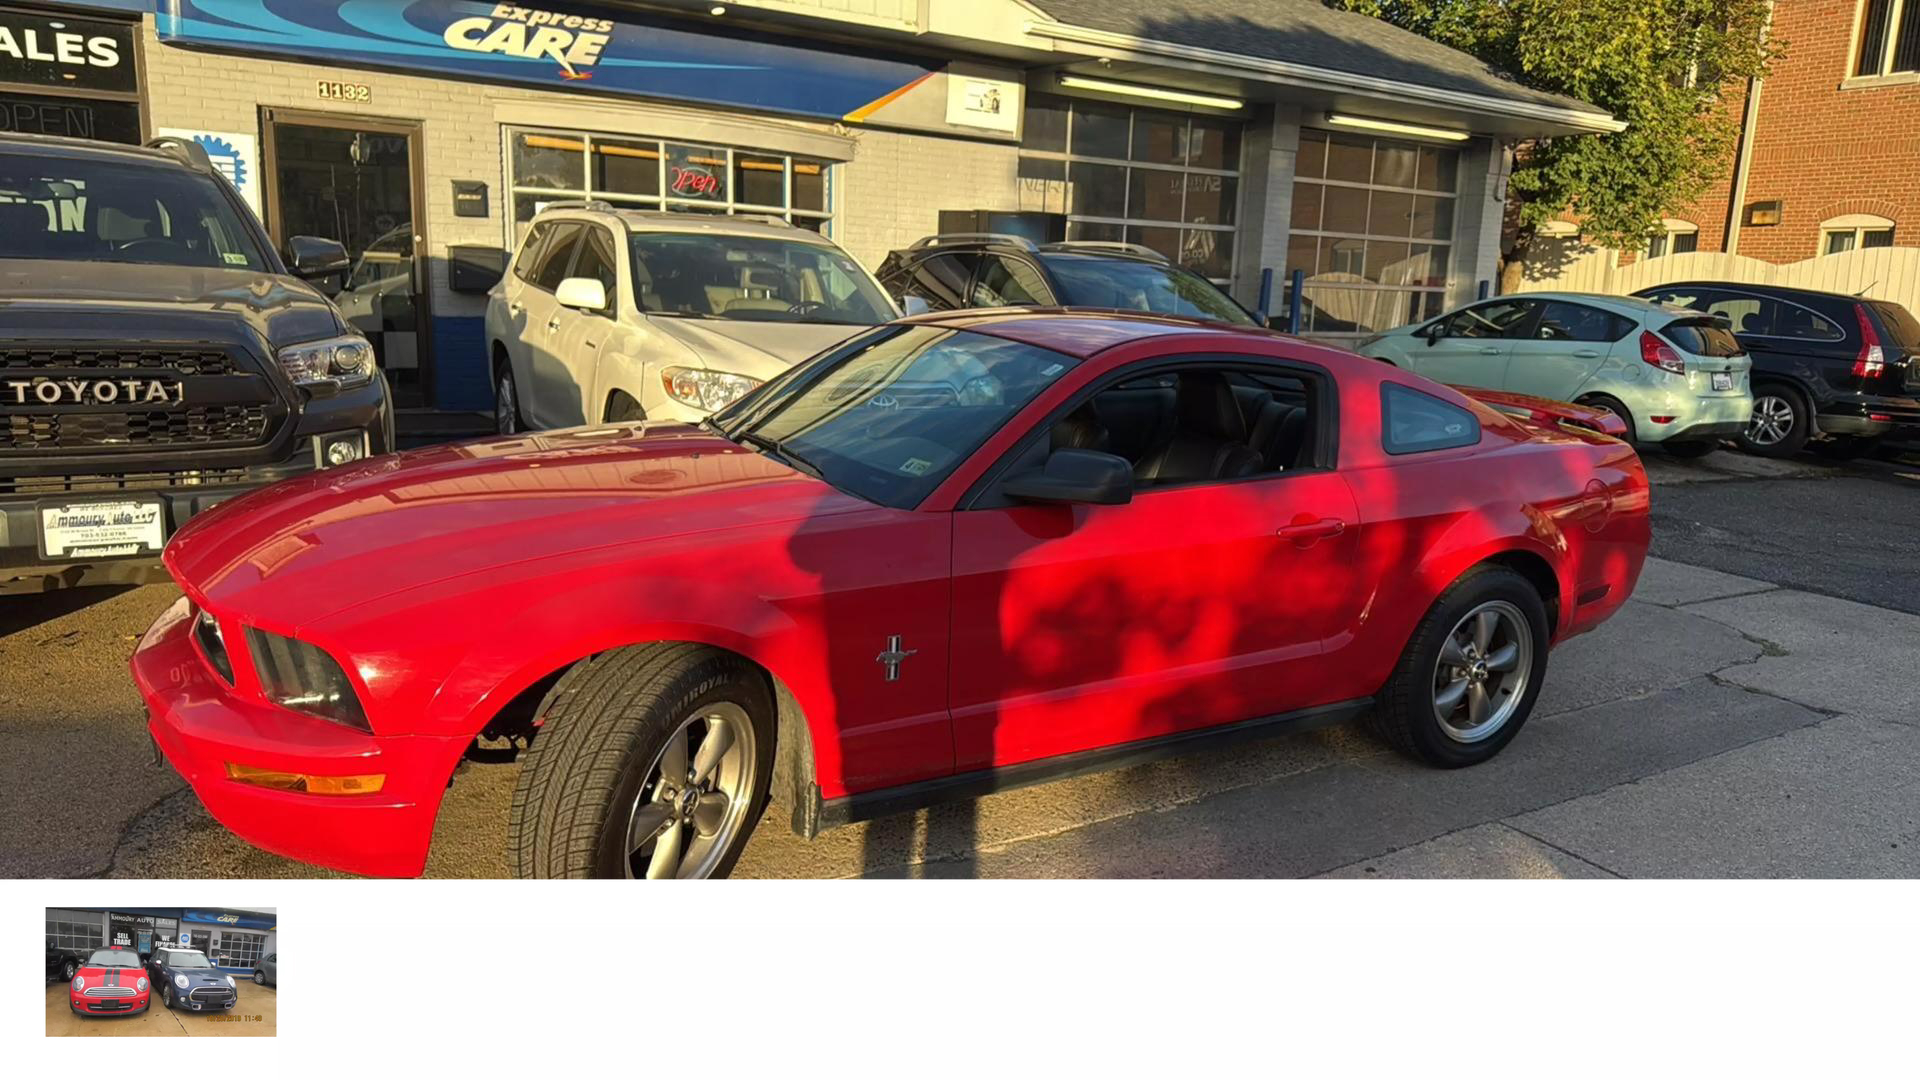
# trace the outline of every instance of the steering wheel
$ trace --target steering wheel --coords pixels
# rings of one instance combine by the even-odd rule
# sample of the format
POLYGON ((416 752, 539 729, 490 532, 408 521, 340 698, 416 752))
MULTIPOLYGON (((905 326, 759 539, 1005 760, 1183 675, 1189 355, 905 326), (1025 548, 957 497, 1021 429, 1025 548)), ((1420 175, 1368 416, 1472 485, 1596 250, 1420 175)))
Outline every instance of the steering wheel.
POLYGON ((187 246, 180 240, 170 237, 147 236, 135 238, 118 245, 114 250, 121 253, 131 252, 144 247, 164 247, 170 251, 182 250, 187 246))
POLYGON ((788 313, 799 315, 806 315, 828 306, 825 301, 811 300, 794 301, 788 308, 788 313))

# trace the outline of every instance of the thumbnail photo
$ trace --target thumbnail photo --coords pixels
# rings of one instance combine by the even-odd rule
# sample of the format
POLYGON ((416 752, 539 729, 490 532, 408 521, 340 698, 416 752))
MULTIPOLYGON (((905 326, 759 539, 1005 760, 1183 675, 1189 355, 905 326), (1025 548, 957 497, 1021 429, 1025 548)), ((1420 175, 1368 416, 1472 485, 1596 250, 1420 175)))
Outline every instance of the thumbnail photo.
POLYGON ((275 1036, 277 1025, 277 913, 275 908, 46 908, 46 1036, 275 1036))

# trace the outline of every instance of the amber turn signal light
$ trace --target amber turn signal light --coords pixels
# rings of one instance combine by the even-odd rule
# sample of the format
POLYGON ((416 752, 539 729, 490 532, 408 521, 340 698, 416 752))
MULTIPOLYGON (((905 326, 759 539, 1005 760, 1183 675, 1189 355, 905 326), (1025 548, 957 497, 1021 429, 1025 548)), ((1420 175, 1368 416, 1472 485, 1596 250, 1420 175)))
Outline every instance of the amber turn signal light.
POLYGON ((385 774, 346 776, 314 775, 271 770, 229 763, 226 767, 228 777, 235 781, 277 790, 326 795, 357 795, 377 793, 384 787, 385 774))

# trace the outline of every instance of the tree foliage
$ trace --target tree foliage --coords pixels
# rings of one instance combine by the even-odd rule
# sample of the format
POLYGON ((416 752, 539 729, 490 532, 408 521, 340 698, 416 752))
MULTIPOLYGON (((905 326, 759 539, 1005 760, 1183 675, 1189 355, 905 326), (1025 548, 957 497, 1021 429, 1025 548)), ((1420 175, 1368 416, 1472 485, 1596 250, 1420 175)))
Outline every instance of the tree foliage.
POLYGON ((1782 46, 1765 36, 1769 0, 1328 0, 1332 5, 1368 14, 1480 58, 1532 88, 1571 96, 1605 109, 1629 125, 1620 133, 1551 137, 1518 146, 1508 191, 1519 232, 1512 256, 1522 253, 1536 228, 1566 210, 1577 216, 1588 239, 1607 246, 1636 249, 1658 230, 1662 216, 1695 200, 1728 168, 1738 132, 1739 84, 1762 73, 1782 46))

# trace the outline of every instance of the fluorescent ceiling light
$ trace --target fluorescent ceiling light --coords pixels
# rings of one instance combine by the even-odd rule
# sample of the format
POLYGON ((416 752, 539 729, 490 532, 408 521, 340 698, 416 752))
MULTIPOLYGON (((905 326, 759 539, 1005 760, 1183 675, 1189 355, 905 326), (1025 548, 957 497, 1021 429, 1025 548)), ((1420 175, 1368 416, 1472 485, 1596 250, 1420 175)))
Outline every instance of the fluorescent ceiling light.
POLYGON ((1240 99, 1112 81, 1067 74, 1060 74, 1057 83, 1063 87, 1105 92, 1115 94, 1168 101, 1220 109, 1237 110, 1244 104, 1240 99))
POLYGON ((1470 133, 1456 130, 1417 125, 1343 114, 1329 113, 1326 117, 1327 123, 1334 126, 1360 129, 1451 141, 1465 141, 1471 137, 1470 133))

